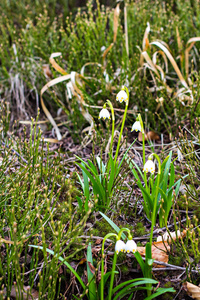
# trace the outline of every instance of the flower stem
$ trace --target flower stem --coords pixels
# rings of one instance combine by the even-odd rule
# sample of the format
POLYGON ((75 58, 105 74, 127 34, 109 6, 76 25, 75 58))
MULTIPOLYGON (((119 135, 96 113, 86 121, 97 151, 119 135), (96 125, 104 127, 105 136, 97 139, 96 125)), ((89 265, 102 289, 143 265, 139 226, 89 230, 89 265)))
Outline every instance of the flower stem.
POLYGON ((128 239, 132 239, 132 237, 130 233, 130 230, 127 228, 121 228, 119 232, 118 231, 117 240, 120 240, 121 238, 121 236, 124 231, 128 233, 128 239))
MULTIPOLYGON (((117 255, 116 250, 114 256, 113 260, 112 269, 110 281, 110 287, 109 291, 108 300, 111 300, 112 298, 112 294, 114 279, 116 264, 117 259, 117 255)), ((121 239, 121 236, 124 231, 126 231, 128 234, 128 239, 132 239, 132 237, 130 233, 130 230, 127 228, 121 228, 120 231, 119 231, 116 239, 119 240, 121 239)))
POLYGON ((111 300, 112 298, 112 293, 114 280, 115 270, 117 258, 117 254, 115 251, 114 255, 112 267, 112 269, 110 281, 110 286, 109 291, 108 300, 111 300))
POLYGON ((145 135, 143 122, 141 116, 141 114, 138 114, 138 118, 137 119, 139 120, 141 127, 142 138, 143 144, 143 164, 144 166, 146 161, 145 158, 145 135))
POLYGON ((151 222, 151 226, 150 241, 151 247, 152 245, 153 235, 153 231, 156 219, 156 215, 157 201, 159 186, 160 182, 161 170, 161 163, 160 159, 158 155, 154 153, 153 152, 150 156, 152 157, 153 156, 157 159, 158 163, 158 170, 157 181, 157 185, 155 195, 153 210, 152 215, 151 222))
POLYGON ((120 145, 121 141, 122 134, 124 127, 126 116, 128 108, 129 100, 129 92, 127 87, 125 86, 121 89, 124 90, 125 90, 127 94, 128 98, 126 102, 126 105, 123 118, 121 128, 119 137, 116 151, 115 155, 114 164, 116 164, 116 162, 118 155, 120 145))
POLYGON ((114 137, 115 123, 115 118, 113 106, 110 100, 107 100, 107 104, 108 104, 111 110, 112 122, 112 131, 111 140, 110 147, 110 151, 111 155, 113 153, 113 149, 112 149, 114 137))
MULTIPOLYGON (((138 114, 137 120, 138 119, 139 121, 141 126, 142 140, 143 156, 143 166, 144 166, 146 162, 145 155, 145 135, 143 121, 141 115, 142 114, 138 114)), ((147 180, 146 171, 144 171, 144 178, 145 188, 147 192, 149 192, 149 188, 147 184, 147 180)), ((146 212, 148 212, 148 209, 147 204, 145 199, 144 198, 146 208, 146 212)), ((150 217, 149 215, 146 217, 150 217)))
POLYGON ((99 299, 104 300, 104 246, 106 239, 107 239, 112 236, 118 237, 117 236, 117 235, 113 233, 110 233, 106 235, 103 240, 102 245, 102 251, 101 266, 101 298, 99 299))

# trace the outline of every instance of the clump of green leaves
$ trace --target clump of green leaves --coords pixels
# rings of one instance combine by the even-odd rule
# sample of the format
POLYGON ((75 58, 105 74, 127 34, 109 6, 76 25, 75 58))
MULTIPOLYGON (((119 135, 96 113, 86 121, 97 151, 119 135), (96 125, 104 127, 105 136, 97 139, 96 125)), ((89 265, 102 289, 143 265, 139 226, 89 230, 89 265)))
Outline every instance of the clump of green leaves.
POLYGON ((116 100, 121 102, 125 102, 125 109, 123 117, 116 149, 115 155, 113 155, 113 146, 115 131, 115 122, 114 109, 112 104, 109 100, 104 104, 103 108, 100 112, 99 119, 102 118, 105 120, 110 118, 110 114, 106 107, 107 104, 111 108, 112 121, 112 131, 110 141, 109 154, 108 160, 104 163, 101 157, 97 156, 94 162, 88 159, 86 163, 82 158, 76 157, 82 162, 76 164, 81 168, 83 176, 83 181, 78 174, 79 181, 83 190, 84 194, 84 203, 80 197, 77 198, 81 211, 88 211, 92 204, 91 200, 93 195, 94 199, 94 204, 95 208, 101 211, 109 208, 115 191, 120 179, 122 167, 124 161, 129 150, 135 141, 128 148, 120 161, 118 161, 119 150, 121 145, 121 140, 125 122, 129 101, 129 92, 127 87, 123 86, 121 90, 117 95, 116 100), (90 191, 89 179, 91 184, 91 189, 90 191))

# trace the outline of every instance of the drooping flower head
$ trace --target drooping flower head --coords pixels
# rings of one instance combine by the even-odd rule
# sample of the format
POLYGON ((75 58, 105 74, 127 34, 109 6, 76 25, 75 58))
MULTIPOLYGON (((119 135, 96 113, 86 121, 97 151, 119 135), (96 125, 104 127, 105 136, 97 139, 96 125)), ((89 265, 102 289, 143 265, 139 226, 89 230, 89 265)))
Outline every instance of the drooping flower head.
POLYGON ((106 119, 110 119, 110 115, 109 111, 105 108, 104 108, 100 111, 99 115, 99 119, 103 118, 105 120, 106 119))
POLYGON ((115 250, 117 254, 120 252, 126 252, 125 247, 125 243, 121 240, 117 240, 116 244, 115 245, 115 250))
POLYGON ((121 103, 123 102, 127 103, 128 101, 128 96, 125 90, 124 91, 124 87, 122 87, 121 91, 117 94, 116 99, 118 101, 121 103))
POLYGON ((144 166, 143 171, 144 172, 145 170, 146 173, 150 172, 150 173, 154 174, 155 170, 155 166, 154 162, 150 159, 148 159, 144 166))
POLYGON ((138 131, 142 131, 142 130, 141 126, 140 121, 136 121, 132 126, 131 132, 135 130, 137 132, 138 131))
POLYGON ((129 239, 125 245, 125 249, 127 253, 131 253, 129 252, 135 253, 137 250, 137 244, 131 239, 132 240, 129 239))

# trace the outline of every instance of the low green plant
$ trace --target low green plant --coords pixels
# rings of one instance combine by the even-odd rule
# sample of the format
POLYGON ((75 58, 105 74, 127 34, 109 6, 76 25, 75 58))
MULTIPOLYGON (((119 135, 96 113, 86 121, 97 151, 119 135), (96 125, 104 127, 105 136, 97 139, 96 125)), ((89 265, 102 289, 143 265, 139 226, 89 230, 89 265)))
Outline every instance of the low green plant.
MULTIPOLYGON (((27 298, 32 292, 32 288, 37 289, 39 298, 58 299, 60 295, 61 283, 61 277, 59 274, 59 261, 57 257, 57 253, 64 254, 68 260, 83 248, 75 246, 78 241, 78 237, 82 232, 89 214, 87 214, 77 223, 73 212, 72 197, 75 189, 73 185, 73 180, 66 177, 66 167, 61 153, 59 150, 55 153, 50 151, 49 146, 45 144, 42 138, 41 132, 33 120, 30 125, 29 138, 25 131, 23 138, 15 138, 11 136, 9 131, 5 134, 0 131, 1 157, 0 180, 0 214, 1 218, 0 229, 0 243, 1 247, 0 260, 0 299, 3 293, 8 299, 16 289, 16 299, 22 299, 22 294, 27 294, 27 298), (49 248, 56 254, 52 260, 49 260, 49 255, 45 248, 49 248), (44 249, 43 254, 37 248, 39 244, 44 249), (29 244, 35 245, 30 251, 29 244), (28 284, 29 290, 24 292, 28 284), (73 244, 73 252, 70 251, 73 244)), ((8 124, 2 119, 7 118, 7 114, 1 113, 2 124, 8 124)))
MULTIPOLYGON (((147 243, 145 252, 146 254, 144 262, 140 254, 137 250, 137 245, 132 239, 129 229, 125 228, 120 229, 117 225, 104 214, 101 211, 100 213, 107 221, 113 228, 117 233, 117 234, 110 233, 105 236, 102 245, 102 256, 104 259, 104 243, 107 238, 114 236, 116 239, 115 252, 113 260, 112 268, 112 272, 110 280, 110 286, 108 299, 111 300, 115 293, 118 292, 114 299, 119 299, 117 297, 131 294, 135 290, 135 285, 137 285, 140 281, 147 286, 138 289, 147 290, 147 296, 146 300, 148 299, 152 299, 158 296, 167 292, 176 292, 173 288, 168 289, 164 288, 160 288, 156 289, 155 294, 152 285, 156 283, 152 279, 152 268, 153 262, 151 250, 152 242, 152 238, 153 233, 151 231, 150 239, 150 243, 147 243), (113 283, 115 274, 115 270, 117 258, 117 254, 120 252, 132 252, 137 260, 141 268, 142 272, 144 276, 143 280, 140 278, 133 280, 128 281, 121 284, 113 289, 113 283), (128 239, 126 245, 121 239, 121 238, 125 241, 127 236, 123 233, 128 232, 128 239), (121 287, 125 287, 121 291, 117 292, 121 287), (131 284, 135 282, 135 284, 131 284), (134 287, 134 289, 131 288, 134 287)), ((102 258, 101 266, 102 278, 103 274, 104 266, 104 262, 102 258)), ((101 300, 103 300, 103 290, 102 288, 101 293, 101 300)))
MULTIPOLYGON (((139 127, 139 129, 142 133, 143 147, 143 163, 144 167, 143 169, 144 175, 136 163, 131 159, 126 154, 126 160, 136 180, 136 182, 142 193, 144 201, 143 206, 145 212, 148 219, 156 218, 157 214, 159 215, 159 219, 160 227, 166 226, 169 214, 172 207, 174 197, 178 194, 182 178, 175 182, 175 172, 174 163, 172 160, 172 150, 168 155, 161 164, 160 158, 157 154, 153 153, 149 156, 147 162, 145 156, 145 140, 143 122, 140 113, 136 122, 139 127), (155 177, 155 165, 153 161, 152 161, 154 156, 158 163, 158 173, 155 177), (149 172, 152 174, 147 181, 147 174, 145 174, 149 172)), ((133 127, 134 130, 134 124, 133 127)))
POLYGON ((88 202, 94 197, 95 208, 101 210, 105 210, 109 208, 112 197, 115 190, 116 190, 118 178, 125 158, 129 150, 135 141, 131 145, 127 150, 123 156, 120 162, 117 160, 121 143, 121 139, 124 127, 127 112, 129 101, 129 93, 127 88, 123 87, 121 91, 118 93, 120 102, 125 101, 125 109, 122 121, 119 137, 115 154, 113 157, 113 145, 115 130, 115 121, 114 110, 111 102, 108 100, 99 114, 99 118, 110 119, 110 113, 106 108, 106 104, 110 106, 112 118, 112 131, 110 145, 109 157, 106 163, 104 163, 101 157, 97 156, 95 163, 88 159, 86 163, 82 158, 76 156, 82 163, 76 163, 82 171, 83 177, 83 182, 79 175, 78 176, 80 183, 84 193, 85 199, 84 204, 82 200, 79 196, 78 199, 79 207, 83 212, 83 207, 87 212, 91 204, 89 206, 88 202), (90 179, 90 185, 88 184, 90 179))
POLYGON ((89 283, 85 284, 76 270, 67 262, 66 258, 63 258, 60 254, 56 254, 53 250, 46 248, 42 246, 33 245, 29 245, 29 247, 39 249, 52 255, 53 255, 53 259, 59 260, 63 264, 71 271, 76 278, 80 284, 82 288, 82 292, 79 296, 73 295, 74 299, 82 299, 85 295, 90 300, 112 300, 123 299, 124 296, 129 295, 129 300, 133 296, 133 292, 139 290, 146 290, 154 293, 150 296, 145 298, 145 300, 155 299, 158 296, 167 292, 174 292, 174 288, 158 288, 154 289, 152 285, 158 284, 158 281, 154 280, 150 278, 138 278, 126 281, 114 287, 114 276, 119 273, 115 271, 117 259, 117 254, 121 251, 128 252, 133 251, 135 256, 143 269, 142 270, 147 273, 145 270, 147 266, 145 264, 141 259, 139 254, 136 250, 136 245, 132 239, 129 229, 123 228, 117 233, 119 234, 110 233, 105 236, 102 243, 101 271, 101 279, 99 285, 97 286, 96 276, 94 271, 90 271, 95 269, 93 264, 92 251, 90 242, 87 249, 87 277, 89 283), (116 239, 115 251, 112 266, 112 270, 104 274, 104 261, 105 259, 104 246, 106 239, 113 237, 116 239), (126 244, 120 240, 122 235, 126 239, 126 235, 122 232, 128 232, 128 240, 126 244), (119 248, 121 243, 125 248, 119 248))
POLYGON ((180 128, 179 134, 179 138, 176 140, 179 156, 180 165, 183 173, 187 172, 189 175, 190 180, 188 181, 186 177, 183 182, 184 182, 187 193, 192 200, 199 202, 199 191, 198 187, 200 183, 200 181, 198 175, 199 170, 200 166, 200 154, 199 156, 200 148, 200 134, 199 132, 200 128, 200 124, 198 119, 196 119, 194 123, 194 126, 190 128, 190 131, 186 126, 182 129, 180 128))

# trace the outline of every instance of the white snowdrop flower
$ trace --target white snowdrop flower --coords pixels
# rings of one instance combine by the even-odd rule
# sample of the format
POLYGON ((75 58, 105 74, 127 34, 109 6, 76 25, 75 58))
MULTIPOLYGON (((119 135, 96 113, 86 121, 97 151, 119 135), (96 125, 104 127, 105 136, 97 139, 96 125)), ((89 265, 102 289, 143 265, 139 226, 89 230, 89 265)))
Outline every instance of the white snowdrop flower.
POLYGON ((116 100, 120 102, 121 104, 123 101, 126 102, 128 101, 128 97, 127 93, 123 90, 122 90, 117 94, 116 99, 116 100))
POLYGON ((115 250, 117 254, 120 252, 126 252, 125 248, 125 244, 122 240, 118 240, 115 245, 115 250))
POLYGON ((125 249, 127 253, 131 253, 129 252, 135 253, 137 250, 137 244, 134 242, 136 241, 130 240, 129 239, 125 245, 125 249))
POLYGON ((138 132, 136 131, 142 131, 142 130, 141 126, 140 121, 136 121, 132 126, 131 132, 132 131, 136 130, 134 131, 138 132))
POLYGON ((147 174, 149 172, 153 174, 154 174, 155 170, 155 165, 153 161, 152 160, 148 160, 145 164, 143 169, 143 173, 145 170, 147 174))
POLYGON ((165 232, 163 236, 158 236, 157 238, 157 242, 166 241, 169 243, 171 243, 171 239, 175 241, 177 237, 180 238, 181 234, 180 230, 177 230, 177 232, 170 232, 170 234, 167 232, 165 232))
POLYGON ((99 119, 103 118, 104 120, 108 118, 109 119, 110 119, 110 115, 109 111, 105 108, 104 108, 100 111, 99 115, 99 119))

